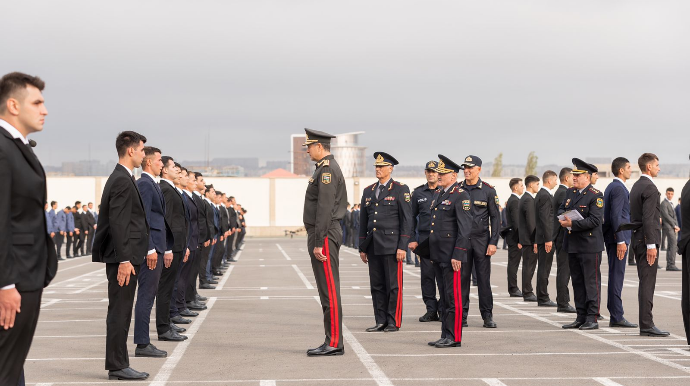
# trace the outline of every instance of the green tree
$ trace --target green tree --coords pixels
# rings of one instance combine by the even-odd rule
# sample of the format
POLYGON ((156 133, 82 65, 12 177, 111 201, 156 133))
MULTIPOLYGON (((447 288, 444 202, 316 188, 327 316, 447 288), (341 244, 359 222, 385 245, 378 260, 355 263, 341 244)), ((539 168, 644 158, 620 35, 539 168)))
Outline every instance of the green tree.
POLYGON ((533 150, 532 152, 530 152, 527 159, 527 163, 525 169, 525 175, 536 175, 537 171, 537 166, 538 158, 533 150))
POLYGON ((502 173, 502 158, 503 156, 502 151, 495 159, 493 164, 493 168, 491 176, 494 177, 501 177, 502 173))

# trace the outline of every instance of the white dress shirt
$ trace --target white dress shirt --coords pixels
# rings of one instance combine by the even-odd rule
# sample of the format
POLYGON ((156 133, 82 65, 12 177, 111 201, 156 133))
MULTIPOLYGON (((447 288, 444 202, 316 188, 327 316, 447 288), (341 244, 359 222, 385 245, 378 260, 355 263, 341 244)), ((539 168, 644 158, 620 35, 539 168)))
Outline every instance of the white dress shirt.
POLYGON ((28 139, 12 125, 2 119, 0 119, 0 126, 6 130, 13 138, 22 140, 22 141, 25 145, 29 145, 28 139))

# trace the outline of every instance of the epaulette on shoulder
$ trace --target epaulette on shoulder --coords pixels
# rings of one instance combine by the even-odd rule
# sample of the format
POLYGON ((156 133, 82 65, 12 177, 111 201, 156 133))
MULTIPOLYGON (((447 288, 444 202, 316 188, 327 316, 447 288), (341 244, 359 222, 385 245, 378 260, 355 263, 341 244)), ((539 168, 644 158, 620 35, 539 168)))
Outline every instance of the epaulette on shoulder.
POLYGON ((427 186, 426 182, 425 184, 423 184, 415 188, 414 190, 421 189, 422 189, 426 186, 427 186))
POLYGON ((372 188, 373 191, 373 189, 377 184, 378 183, 373 183, 375 184, 370 185, 365 188, 366 189, 372 188))
POLYGON ((495 187, 487 182, 486 181, 482 181, 484 184, 485 185, 489 187, 490 188, 495 189, 495 187))
POLYGON ((592 192, 596 194, 600 194, 602 192, 598 190, 591 186, 590 185, 589 190, 592 192))
POLYGON ((326 159, 322 161, 321 160, 320 166, 329 166, 330 164, 330 160, 326 159))
POLYGON ((405 186, 405 184, 394 180, 393 182, 398 185, 403 186, 405 186))

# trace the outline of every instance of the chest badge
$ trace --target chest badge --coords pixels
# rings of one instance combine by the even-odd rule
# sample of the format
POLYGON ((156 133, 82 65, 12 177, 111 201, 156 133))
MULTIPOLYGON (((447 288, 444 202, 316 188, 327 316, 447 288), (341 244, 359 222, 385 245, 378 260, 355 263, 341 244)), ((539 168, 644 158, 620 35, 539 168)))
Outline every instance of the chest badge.
POLYGON ((405 202, 410 202, 411 200, 410 194, 408 193, 404 193, 404 196, 405 202))
POLYGON ((470 200, 462 200, 462 202, 463 210, 468 211, 470 210, 470 200))
POLYGON ((323 173, 321 177, 321 182, 324 184, 330 184, 332 179, 331 177, 331 173, 323 173))

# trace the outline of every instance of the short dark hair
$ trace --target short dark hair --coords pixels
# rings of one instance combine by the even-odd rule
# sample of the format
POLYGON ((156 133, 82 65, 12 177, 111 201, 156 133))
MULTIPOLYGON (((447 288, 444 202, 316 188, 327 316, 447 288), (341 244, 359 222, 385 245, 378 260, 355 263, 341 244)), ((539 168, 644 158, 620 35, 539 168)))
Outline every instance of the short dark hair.
POLYGON ((321 143, 322 146, 325 151, 329 151, 330 153, 331 148, 331 144, 329 143, 321 143))
POLYGON ((213 185, 211 184, 207 185, 205 185, 205 187, 207 190, 211 189, 215 189, 213 185))
POLYGON ((522 180, 521 178, 512 178, 509 182, 509 186, 511 190, 512 190, 515 185, 519 184, 522 180))
POLYGON ((50 204, 51 207, 57 204, 57 201, 51 201, 50 204))
POLYGON ((236 198, 234 196, 230 196, 229 195, 228 200, 232 200, 236 198))
POLYGON ((193 172, 195 176, 195 179, 199 179, 198 178, 203 176, 203 174, 199 172, 193 172))
POLYGON ((548 170, 543 173, 542 179, 545 181, 550 178, 553 177, 557 177, 557 176, 555 172, 551 170, 548 170))
POLYGON ((17 94, 25 90, 29 86, 36 87, 39 91, 43 91, 45 87, 45 82, 36 76, 33 76, 19 72, 13 72, 5 75, 0 79, 0 112, 5 112, 6 106, 6 102, 11 98, 17 96, 17 94))
MULTIPOLYGON (((674 192, 674 191, 673 187, 670 187, 666 189, 666 192, 674 192)), ((51 205, 52 207, 52 204, 51 205)))
POLYGON ((71 207, 69 206, 67 206, 63 209, 71 210, 71 207))
POLYGON ((116 139, 116 147, 117 153, 119 157, 123 157, 126 153, 127 149, 138 146, 140 142, 146 143, 147 140, 146 137, 140 134, 133 131, 124 131, 119 133, 116 139))
POLYGON ((658 158, 655 154, 651 153, 644 153, 639 157, 638 161, 638 165, 642 173, 646 173, 646 166, 650 163, 656 160, 658 160, 658 158))
POLYGON ((540 181, 539 177, 532 175, 528 175, 527 177, 526 175, 524 182, 526 187, 535 182, 539 182, 540 181))
POLYGON ((223 193, 219 191, 216 190, 216 196, 222 196, 223 193))
POLYGON ((148 157, 152 156, 156 153, 162 153, 161 150, 155 147, 149 146, 145 146, 144 148, 145 156, 148 157))
POLYGON ((611 169, 614 176, 618 177, 620 173, 620 169, 624 169, 626 164, 629 163, 629 160, 623 157, 616 157, 612 162, 612 164, 611 169))
POLYGON ((570 175, 572 172, 572 168, 566 167, 565 167, 561 169, 559 175, 559 180, 562 182, 564 182, 568 175, 570 175))
POLYGON ((74 207, 75 206, 76 208, 77 205, 81 205, 81 201, 75 201, 74 207))
POLYGON ((180 170, 186 172, 184 173, 188 173, 188 170, 184 167, 180 166, 180 170))

